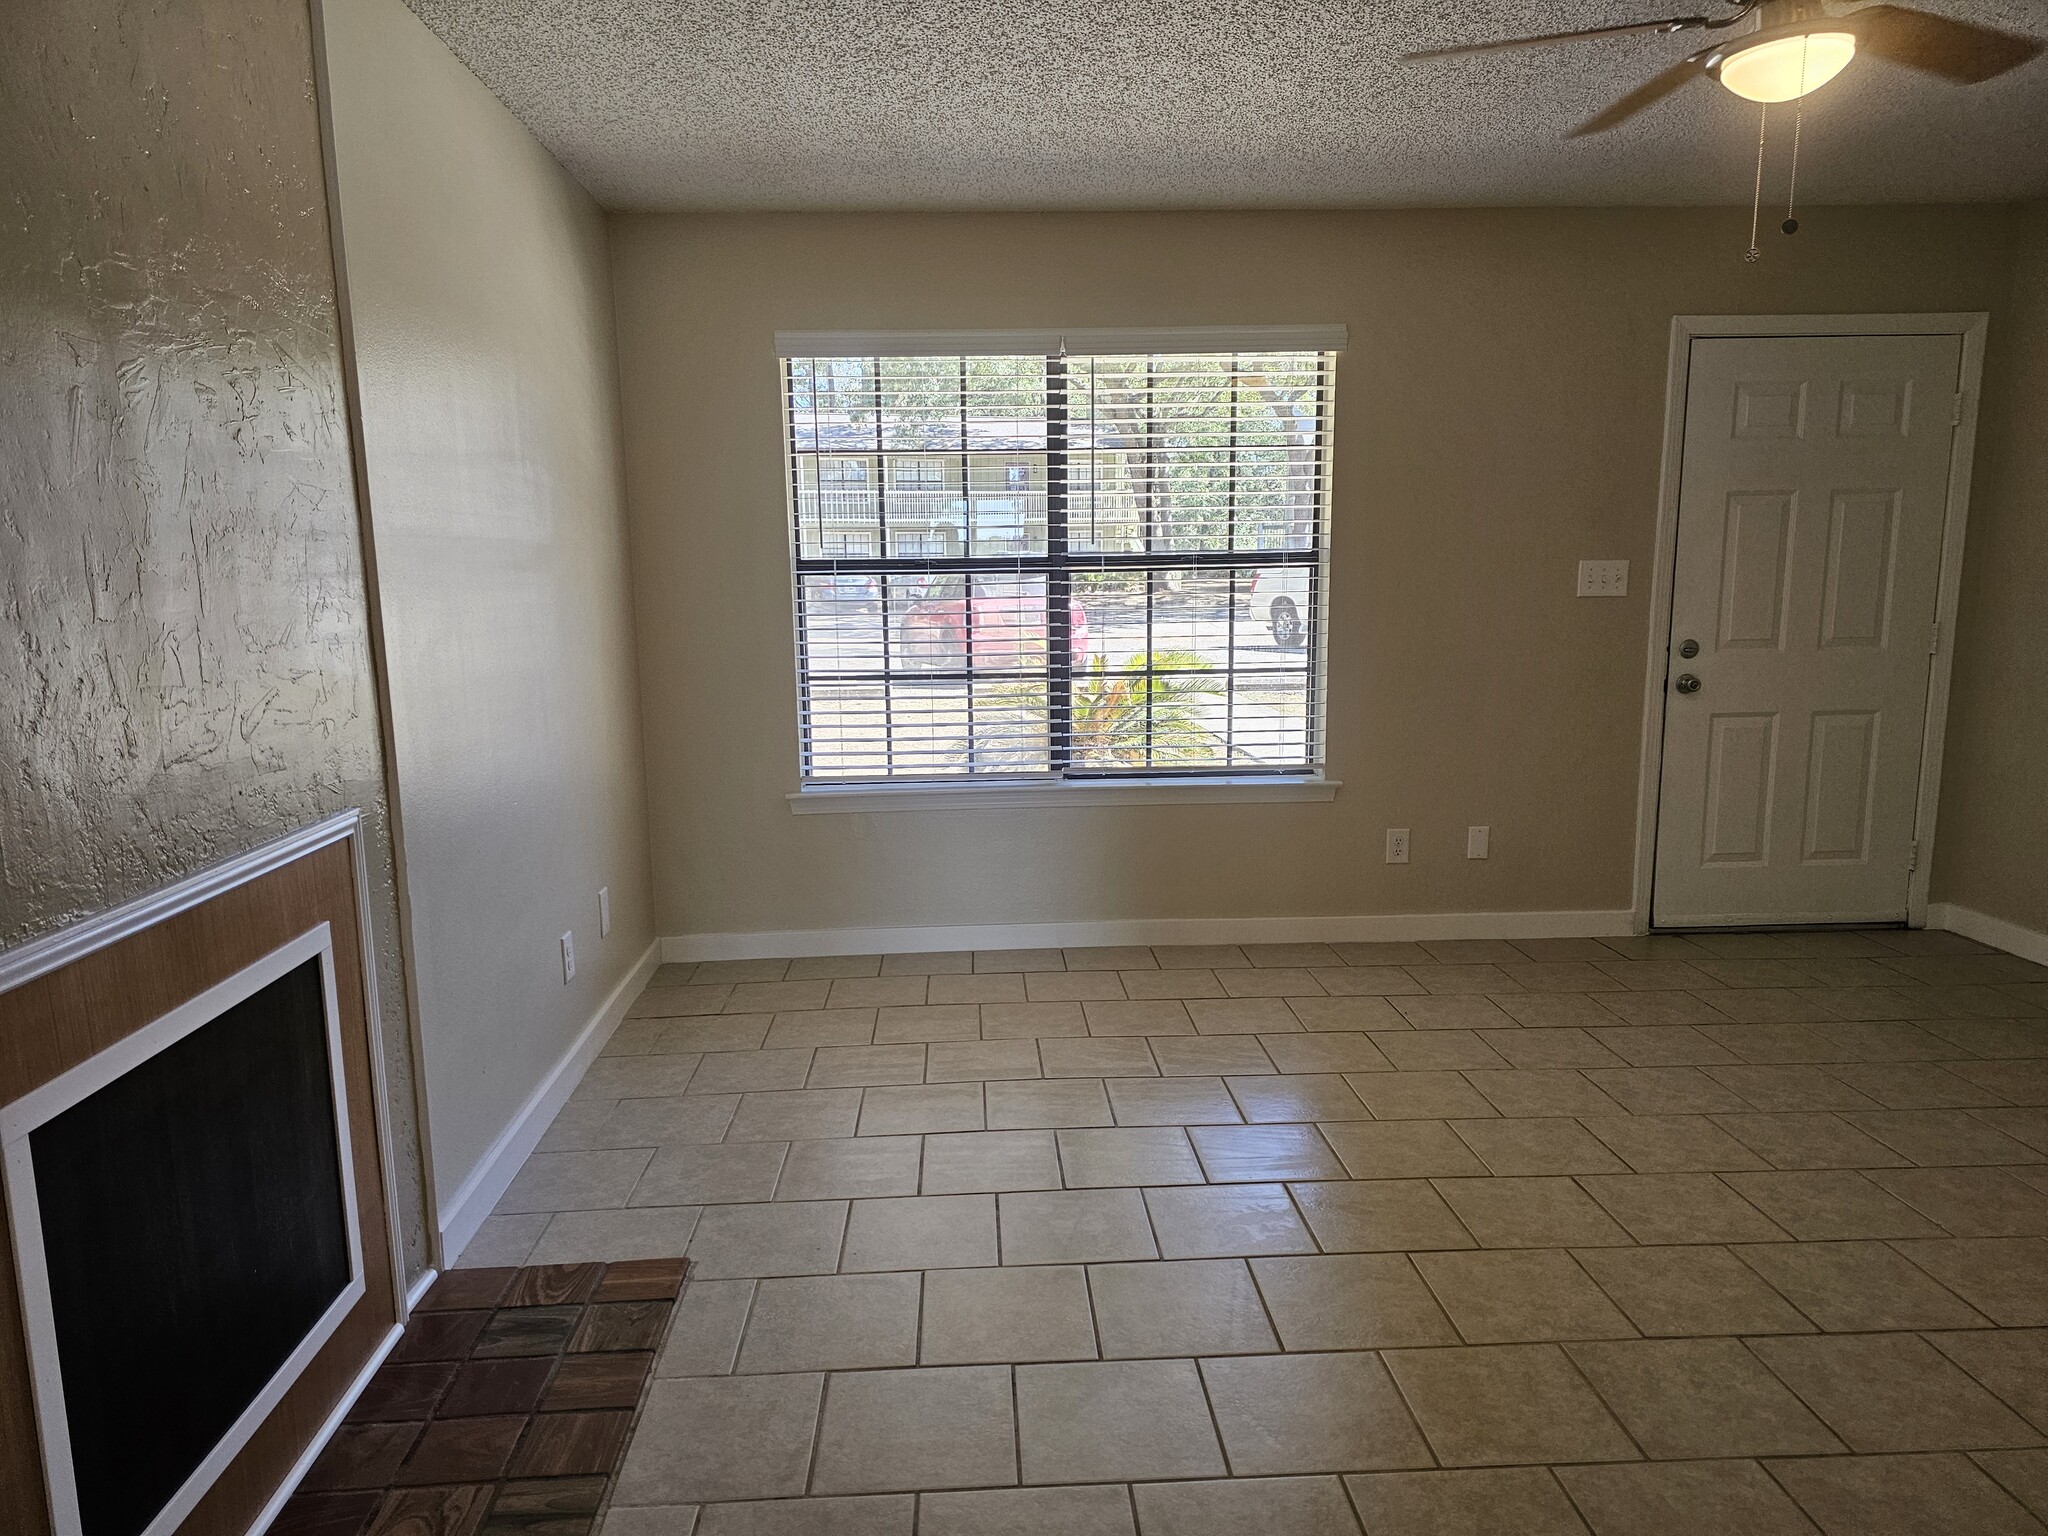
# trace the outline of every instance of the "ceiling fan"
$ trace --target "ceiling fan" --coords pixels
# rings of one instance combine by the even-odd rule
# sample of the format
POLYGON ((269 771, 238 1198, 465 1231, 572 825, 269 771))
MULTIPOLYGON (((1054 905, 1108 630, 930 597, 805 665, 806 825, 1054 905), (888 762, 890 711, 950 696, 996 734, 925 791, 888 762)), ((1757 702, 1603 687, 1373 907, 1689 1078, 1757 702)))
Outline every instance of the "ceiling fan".
POLYGON ((1754 17, 1757 26, 1717 41, 1672 65, 1568 133, 1576 138, 1613 128, 1700 78, 1711 78, 1739 96, 1765 103, 1795 100, 1825 84, 1847 67, 1859 51, 1959 84, 1978 84, 2018 67, 2043 52, 2042 42, 1886 2, 1830 16, 1818 0, 1733 0, 1738 9, 1727 17, 1687 16, 1409 52, 1405 59, 1430 59, 1640 33, 1725 32, 1754 17))

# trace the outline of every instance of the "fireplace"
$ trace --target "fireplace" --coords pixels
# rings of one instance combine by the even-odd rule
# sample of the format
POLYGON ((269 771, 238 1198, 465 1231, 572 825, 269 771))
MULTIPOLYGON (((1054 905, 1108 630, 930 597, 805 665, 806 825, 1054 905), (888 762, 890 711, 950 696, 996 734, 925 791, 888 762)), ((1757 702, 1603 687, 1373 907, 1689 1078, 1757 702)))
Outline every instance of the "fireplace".
POLYGON ((179 1524, 364 1293, 362 1255, 357 1244, 330 929, 323 923, 0 1112, 0 1133, 54 1528, 59 1536, 164 1536, 179 1524))
POLYGON ((351 816, 326 823, 0 961, 0 1159, 9 1264, 0 1264, 0 1529, 12 1536, 242 1536, 261 1528, 396 1335, 404 1306, 389 1225, 376 1041, 366 1004, 374 984, 362 946, 361 877, 351 816))

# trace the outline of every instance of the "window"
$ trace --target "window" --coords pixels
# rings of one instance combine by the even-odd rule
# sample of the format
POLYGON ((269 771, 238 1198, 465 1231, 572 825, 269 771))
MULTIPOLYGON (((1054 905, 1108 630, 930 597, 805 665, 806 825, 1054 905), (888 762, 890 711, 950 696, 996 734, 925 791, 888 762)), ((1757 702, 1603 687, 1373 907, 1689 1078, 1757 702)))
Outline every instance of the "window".
POLYGON ((1310 775, 1322 765, 1322 652, 1329 447, 1337 330, 1196 335, 941 337, 783 337, 804 783, 1310 775))

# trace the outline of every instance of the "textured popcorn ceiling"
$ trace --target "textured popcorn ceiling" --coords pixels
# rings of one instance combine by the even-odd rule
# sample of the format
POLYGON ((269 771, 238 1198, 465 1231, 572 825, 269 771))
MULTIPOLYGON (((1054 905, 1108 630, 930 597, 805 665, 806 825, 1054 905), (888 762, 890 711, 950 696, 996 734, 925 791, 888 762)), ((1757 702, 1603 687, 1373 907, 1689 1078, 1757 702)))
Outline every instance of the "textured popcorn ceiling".
MULTIPOLYGON (((1616 39, 1473 59, 1402 64, 1404 49, 1724 7, 1649 0, 1376 0, 408 0, 417 12, 599 199, 611 207, 665 209, 970 209, 1744 202, 1751 190, 1757 109, 1704 82, 1608 136, 1566 143, 1562 131, 1698 44, 1698 34, 1616 39)), ((2029 198, 2048 194, 2048 57, 1990 84, 1964 90, 1865 59, 1809 102, 1800 172, 1803 201, 1843 202, 2029 198)), ((2048 10, 2034 0, 1921 0, 1922 7, 2048 38, 2048 10)), ((1788 145, 1790 111, 1774 115, 1788 145)))

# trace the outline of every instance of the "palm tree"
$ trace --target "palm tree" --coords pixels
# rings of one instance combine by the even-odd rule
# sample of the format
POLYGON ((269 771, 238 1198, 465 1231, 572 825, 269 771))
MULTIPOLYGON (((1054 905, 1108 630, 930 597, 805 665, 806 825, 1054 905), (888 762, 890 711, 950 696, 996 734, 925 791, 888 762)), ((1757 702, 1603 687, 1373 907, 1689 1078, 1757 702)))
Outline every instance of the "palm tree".
POLYGON ((1100 654, 1074 677, 1072 696, 1072 749, 1075 760, 1084 765, 1124 767, 1210 758, 1215 754, 1214 734, 1202 724, 1203 702, 1221 692, 1220 685, 1196 674, 1210 671, 1210 663, 1194 652, 1165 651, 1136 655, 1121 667, 1110 669, 1100 654))

